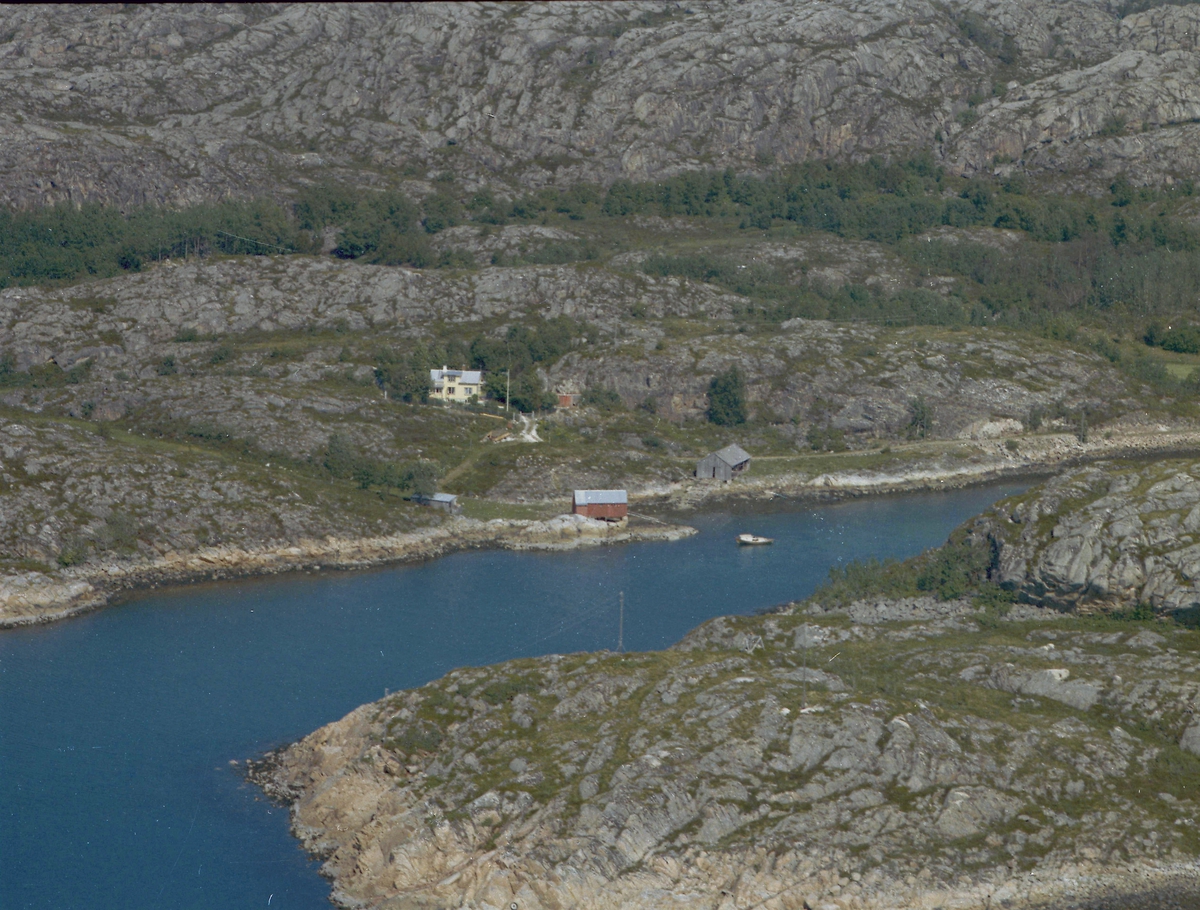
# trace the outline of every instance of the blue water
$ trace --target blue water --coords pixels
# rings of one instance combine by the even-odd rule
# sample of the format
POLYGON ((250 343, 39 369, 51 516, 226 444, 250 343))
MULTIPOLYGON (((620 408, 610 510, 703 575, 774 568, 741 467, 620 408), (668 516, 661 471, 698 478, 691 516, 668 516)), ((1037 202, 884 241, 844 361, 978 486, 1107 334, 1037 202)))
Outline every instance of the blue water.
POLYGON ((858 558, 910 555, 943 541, 951 528, 1019 486, 999 485, 954 492, 869 499, 766 514, 710 514, 694 519, 700 535, 677 543, 641 544, 562 554, 479 552, 457 554, 427 564, 365 573, 319 573, 153 592, 120 606, 48 627, 0 632, 0 908, 222 910, 226 908, 328 908, 329 888, 287 833, 287 812, 266 802, 229 764, 295 739, 390 690, 423 684, 455 667, 548 653, 615 647, 618 591, 625 592, 625 648, 637 650, 666 647, 708 617, 762 608, 810 594, 836 562, 858 558), (737 548, 732 537, 745 530, 777 538, 773 547, 737 548))

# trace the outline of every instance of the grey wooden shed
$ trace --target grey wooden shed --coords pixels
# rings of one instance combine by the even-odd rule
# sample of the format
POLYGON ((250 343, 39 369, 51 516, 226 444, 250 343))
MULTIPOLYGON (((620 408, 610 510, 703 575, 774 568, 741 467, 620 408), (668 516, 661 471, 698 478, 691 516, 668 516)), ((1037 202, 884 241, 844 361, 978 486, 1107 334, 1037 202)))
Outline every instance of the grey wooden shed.
POLYGON ((457 504, 457 495, 444 493, 434 493, 429 495, 421 494, 415 494, 410 499, 415 503, 439 509, 456 514, 460 512, 462 508, 457 504))
POLYGON ((696 472, 698 478, 718 479, 724 481, 730 481, 749 466, 751 457, 746 451, 736 444, 732 444, 720 450, 710 454, 698 462, 696 472))

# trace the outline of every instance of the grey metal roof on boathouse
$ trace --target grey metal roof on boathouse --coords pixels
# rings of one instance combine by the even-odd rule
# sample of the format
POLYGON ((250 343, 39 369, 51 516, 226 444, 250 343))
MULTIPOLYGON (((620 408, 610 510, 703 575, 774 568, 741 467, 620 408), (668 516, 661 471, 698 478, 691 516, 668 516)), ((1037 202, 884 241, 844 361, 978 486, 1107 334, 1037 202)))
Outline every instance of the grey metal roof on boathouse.
POLYGON ((627 490, 574 490, 574 504, 578 506, 598 504, 627 504, 627 490))

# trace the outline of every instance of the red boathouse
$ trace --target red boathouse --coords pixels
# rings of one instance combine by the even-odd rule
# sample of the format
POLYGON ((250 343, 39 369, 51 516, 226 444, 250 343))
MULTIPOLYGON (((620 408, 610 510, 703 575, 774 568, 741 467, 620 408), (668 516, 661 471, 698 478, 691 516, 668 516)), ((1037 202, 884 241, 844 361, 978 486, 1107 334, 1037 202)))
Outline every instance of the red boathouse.
POLYGON ((592 518, 613 521, 618 521, 627 518, 627 494, 625 490, 575 490, 574 495, 572 512, 592 518))

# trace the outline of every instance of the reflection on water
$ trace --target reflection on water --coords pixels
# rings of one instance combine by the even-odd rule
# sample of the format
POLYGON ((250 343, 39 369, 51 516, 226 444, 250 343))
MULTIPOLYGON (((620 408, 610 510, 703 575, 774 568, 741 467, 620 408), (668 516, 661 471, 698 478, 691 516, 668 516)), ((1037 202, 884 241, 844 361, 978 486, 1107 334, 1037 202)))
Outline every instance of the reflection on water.
POLYGON ((366 573, 325 573, 204 586, 142 596, 125 605, 52 626, 0 633, 0 906, 7 908, 121 908, 327 908, 329 888, 287 833, 287 813, 264 802, 229 763, 301 736, 389 690, 422 684, 457 666, 488 663, 519 656, 615 647, 618 592, 625 592, 625 648, 632 650, 664 648, 706 618, 751 611, 810 594, 834 563, 857 558, 910 555, 942 542, 951 528, 1019 486, 1011 484, 960 491, 870 499, 764 514, 710 514, 694 519, 702 534, 673 544, 642 544, 565 554, 482 552, 456 554, 428 564, 366 573), (774 537, 771 547, 737 547, 732 539, 743 531, 774 537))

